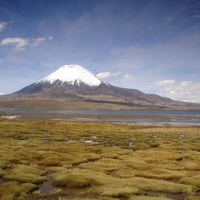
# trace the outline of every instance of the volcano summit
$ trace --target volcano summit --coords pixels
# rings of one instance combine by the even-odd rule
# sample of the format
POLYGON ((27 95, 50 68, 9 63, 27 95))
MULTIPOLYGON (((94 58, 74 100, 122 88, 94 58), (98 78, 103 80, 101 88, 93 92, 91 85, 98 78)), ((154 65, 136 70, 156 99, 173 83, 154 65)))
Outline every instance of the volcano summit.
POLYGON ((38 81, 14 93, 7 95, 0 96, 0 108, 25 109, 124 109, 147 108, 161 109, 164 108, 171 108, 175 106, 185 106, 189 103, 177 102, 170 99, 153 94, 147 94, 135 89, 128 89, 114 86, 98 78, 86 69, 78 65, 64 65, 54 72, 38 81))
POLYGON ((96 86, 100 85, 102 81, 97 78, 90 72, 84 68, 78 65, 67 65, 63 66, 48 76, 39 81, 38 83, 43 82, 48 82, 52 83, 59 80, 59 81, 63 82, 61 83, 67 82, 68 84, 77 85, 85 84, 91 86, 96 86))
POLYGON ((82 67, 79 65, 64 65, 54 72, 40 80, 18 91, 18 93, 28 94, 35 93, 56 93, 73 94, 77 93, 77 95, 80 93, 84 93, 89 90, 93 89, 101 85, 102 84, 107 84, 106 82, 99 79, 93 74, 86 69, 82 67))

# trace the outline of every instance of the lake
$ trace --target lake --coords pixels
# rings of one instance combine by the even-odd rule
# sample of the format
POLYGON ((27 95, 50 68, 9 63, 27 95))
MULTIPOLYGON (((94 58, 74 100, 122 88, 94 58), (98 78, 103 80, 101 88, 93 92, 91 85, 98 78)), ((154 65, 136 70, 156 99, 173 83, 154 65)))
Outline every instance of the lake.
POLYGON ((155 123, 178 124, 187 124, 200 125, 200 110, 0 110, 1 112, 5 112, 14 114, 19 115, 27 114, 39 116, 40 115, 46 115, 44 116, 50 115, 52 120, 57 120, 61 119, 79 121, 108 121, 131 122, 137 122, 155 123), (64 116, 60 118, 56 116, 64 116))

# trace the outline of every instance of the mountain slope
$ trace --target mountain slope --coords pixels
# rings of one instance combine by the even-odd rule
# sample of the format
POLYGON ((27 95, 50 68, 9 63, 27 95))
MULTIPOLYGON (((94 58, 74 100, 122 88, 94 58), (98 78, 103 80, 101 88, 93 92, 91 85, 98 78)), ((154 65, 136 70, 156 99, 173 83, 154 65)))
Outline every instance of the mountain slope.
POLYGON ((78 92, 79 94, 92 89, 99 86, 99 85, 104 84, 109 85, 106 82, 99 79, 94 75, 90 72, 84 68, 78 65, 66 65, 61 67, 57 70, 51 74, 38 81, 37 81, 29 86, 25 87, 16 93, 22 93, 26 94, 37 93, 67 93, 74 91, 78 92))
MULTIPOLYGON (((18 101, 16 108, 19 107, 19 101, 20 101, 23 109, 23 105, 33 105, 29 108, 36 108, 39 100, 41 106, 41 101, 48 102, 46 101, 50 101, 52 105, 52 109, 54 109, 54 102, 58 102, 66 104, 66 102, 77 102, 92 103, 93 107, 92 109, 95 109, 94 103, 99 104, 115 104, 116 109, 121 105, 127 106, 131 109, 130 107, 137 106, 146 106, 153 107, 157 106, 158 108, 169 107, 179 105, 186 105, 186 103, 177 102, 170 99, 153 94, 146 94, 138 90, 134 89, 128 89, 124 88, 116 87, 98 78, 90 72, 84 68, 78 65, 65 65, 60 68, 51 74, 36 82, 14 93, 7 95, 1 96, 0 99, 1 102, 9 102, 14 107, 15 102, 18 101)), ((109 106, 105 108, 109 110, 109 106)), ((45 109, 45 103, 43 109, 45 109)))

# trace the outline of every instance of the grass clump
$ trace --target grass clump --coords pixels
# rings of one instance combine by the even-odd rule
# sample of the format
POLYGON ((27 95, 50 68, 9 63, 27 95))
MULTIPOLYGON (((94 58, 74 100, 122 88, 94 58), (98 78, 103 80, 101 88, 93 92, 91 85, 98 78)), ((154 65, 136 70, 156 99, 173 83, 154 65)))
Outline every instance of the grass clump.
POLYGON ((128 155, 124 155, 119 157, 119 159, 123 165, 123 166, 127 167, 132 170, 140 170, 138 171, 144 170, 144 171, 152 169, 153 166, 142 159, 141 160, 141 156, 139 153, 139 155, 134 152, 128 155))
POLYGON ((130 186, 121 187, 121 185, 119 185, 119 187, 108 185, 110 186, 96 186, 91 188, 91 192, 97 195, 105 196, 109 197, 118 198, 127 197, 127 198, 133 195, 143 194, 144 192, 140 190, 136 187, 130 186))
POLYGON ((189 177, 185 177, 181 178, 179 182, 182 184, 190 185, 195 186, 199 188, 200 188, 200 175, 196 175, 198 176, 189 177))
POLYGON ((21 173, 17 174, 10 174, 6 175, 3 177, 3 181, 15 181, 19 183, 32 183, 37 184, 44 183, 46 180, 46 178, 38 175, 32 174, 21 173))
POLYGON ((110 172, 111 171, 119 170, 120 167, 123 167, 123 162, 119 160, 115 159, 105 158, 106 159, 102 159, 95 162, 89 163, 84 163, 79 165, 79 168, 84 169, 86 169, 94 171, 110 172))
POLYGON ((38 169, 40 168, 24 165, 16 165, 8 172, 11 174, 21 174, 19 173, 28 174, 32 174, 42 176, 46 174, 47 172, 46 170, 38 169))
POLYGON ((173 170, 162 169, 158 168, 155 168, 150 170, 144 171, 142 171, 138 173, 138 176, 146 177, 147 178, 162 179, 166 180, 177 179, 184 177, 185 175, 184 173, 179 171, 173 170))
POLYGON ((10 194, 11 196, 11 194, 14 195, 19 195, 21 191, 21 189, 17 182, 9 181, 11 182, 8 182, 1 184, 0 191, 0 196, 5 196, 10 194))
MULTIPOLYGON (((118 198, 106 197, 92 198, 84 198, 78 197, 80 198, 75 198, 72 200, 118 200, 118 198)), ((58 200, 67 200, 70 198, 64 197, 59 197, 58 200)))
POLYGON ((192 171, 196 171, 200 170, 200 165, 196 163, 191 161, 188 161, 184 163, 184 169, 192 171))
POLYGON ((172 182, 160 180, 153 179, 149 179, 137 177, 134 177, 126 180, 129 184, 130 185, 135 186, 144 191, 151 191, 158 192, 173 193, 175 194, 180 193, 185 193, 190 194, 196 192, 197 188, 194 186, 181 184, 177 184, 172 182))
POLYGON ((38 189, 38 186, 34 184, 28 183, 20 184, 14 181, 8 181, 10 182, 6 182, 2 184, 1 183, 0 192, 0 197, 1 197, 0 199, 6 199, 6 197, 12 197, 14 199, 15 196, 18 196, 23 193, 28 193, 38 189))
POLYGON ((150 148, 152 147, 148 144, 144 142, 139 142, 135 143, 133 146, 129 147, 134 150, 145 150, 150 148))
POLYGON ((120 178, 128 178, 136 176, 138 173, 136 170, 130 169, 120 169, 117 171, 115 171, 115 175, 120 178))
POLYGON ((41 162, 43 164, 47 166, 61 166, 60 158, 58 156, 52 155, 54 156, 48 156, 44 158, 41 162))
POLYGON ((129 199, 130 200, 172 200, 174 199, 163 197, 154 197, 140 196, 134 196, 129 199))
POLYGON ((3 168, 2 170, 0 167, 0 178, 2 178, 4 174, 3 168))
POLYGON ((42 183, 46 181, 46 178, 42 175, 45 175, 47 172, 44 170, 34 167, 23 165, 16 165, 8 171, 8 173, 3 176, 3 181, 15 181, 19 183, 31 183, 38 184, 42 183))
POLYGON ((200 196, 189 196, 184 199, 185 200, 200 200, 200 196))
POLYGON ((1 200, 13 200, 14 199, 14 195, 12 194, 5 194, 7 195, 3 195, 1 198, 1 200))
POLYGON ((61 187, 78 188, 90 187, 94 185, 98 185, 99 184, 97 181, 95 176, 86 171, 82 170, 75 169, 77 170, 68 170, 61 172, 59 172, 53 175, 52 179, 52 183, 54 186, 61 187))

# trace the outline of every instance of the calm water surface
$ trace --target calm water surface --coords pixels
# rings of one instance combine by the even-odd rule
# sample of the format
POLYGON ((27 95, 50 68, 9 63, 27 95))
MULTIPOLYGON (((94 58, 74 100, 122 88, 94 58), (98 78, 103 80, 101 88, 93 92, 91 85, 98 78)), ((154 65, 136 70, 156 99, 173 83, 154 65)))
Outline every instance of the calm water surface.
POLYGON ((6 112, 15 114, 22 113, 31 113, 40 114, 38 113, 51 114, 89 114, 92 116, 89 118, 75 118, 75 119, 83 121, 114 121, 135 122, 155 122, 159 123, 182 124, 193 124, 200 125, 200 110, 1 110, 1 112, 6 112), (119 115, 120 117, 119 118, 115 117, 115 118, 110 117, 101 119, 93 118, 92 115, 102 115, 100 114, 109 115, 115 115, 115 116, 119 115), (167 116, 170 119, 166 121, 162 120, 158 120, 159 115, 163 117, 167 116), (125 117, 129 115, 139 115, 144 117, 132 118, 127 118, 125 117), (151 115, 152 116, 157 116, 157 120, 149 118, 147 117, 151 115), (124 115, 124 118, 121 116, 124 115), (145 115, 147 116, 145 119, 145 115))
POLYGON ((2 110, 2 112, 19 113, 49 113, 74 114, 104 114, 125 115, 175 115, 192 116, 190 115, 200 116, 200 110, 2 110))

